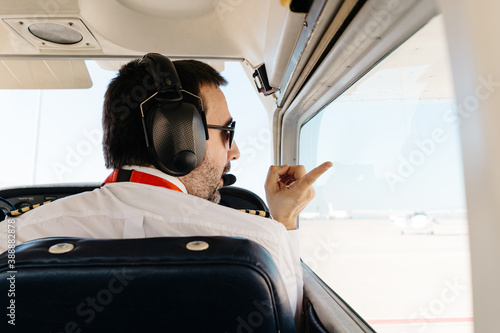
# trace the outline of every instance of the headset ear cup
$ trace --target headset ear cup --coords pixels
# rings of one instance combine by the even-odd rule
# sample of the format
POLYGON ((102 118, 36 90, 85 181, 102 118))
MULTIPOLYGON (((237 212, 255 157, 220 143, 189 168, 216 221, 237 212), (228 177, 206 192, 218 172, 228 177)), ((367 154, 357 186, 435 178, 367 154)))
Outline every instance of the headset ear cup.
POLYGON ((162 171, 166 173, 177 177, 186 175, 198 166, 203 159, 206 145, 205 126, 203 121, 195 106, 189 103, 184 102, 159 103, 150 110, 147 116, 146 125, 150 143, 149 152, 155 166, 162 171))
POLYGON ((168 58, 156 53, 149 53, 143 57, 142 62, 155 81, 157 94, 153 95, 155 103, 149 110, 146 116, 146 121, 145 129, 149 153, 153 163, 157 169, 174 176, 184 176, 197 167, 203 160, 208 133, 206 122, 193 104, 183 102, 183 92, 179 78, 174 65, 168 58))

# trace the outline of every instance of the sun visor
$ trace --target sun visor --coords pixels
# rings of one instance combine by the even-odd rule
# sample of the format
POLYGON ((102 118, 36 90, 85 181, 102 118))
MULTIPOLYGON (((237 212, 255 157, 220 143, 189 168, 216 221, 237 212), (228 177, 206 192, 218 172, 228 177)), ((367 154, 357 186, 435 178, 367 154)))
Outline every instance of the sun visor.
POLYGON ((92 87, 92 81, 84 61, 82 60, 0 60, 0 89, 84 89, 92 87))
POLYGON ((297 41, 301 31, 304 26, 305 14, 292 12, 286 7, 274 4, 270 8, 270 18, 268 22, 264 59, 266 66, 269 83, 271 87, 280 87, 282 80, 297 41))

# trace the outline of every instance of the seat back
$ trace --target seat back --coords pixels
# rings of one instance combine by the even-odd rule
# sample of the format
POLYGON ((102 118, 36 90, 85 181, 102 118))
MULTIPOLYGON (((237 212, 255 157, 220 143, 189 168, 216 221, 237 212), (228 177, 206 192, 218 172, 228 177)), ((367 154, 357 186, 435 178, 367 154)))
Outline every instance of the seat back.
POLYGON ((254 242, 244 239, 225 237, 170 237, 160 238, 103 240, 74 238, 46 238, 23 243, 16 248, 15 266, 9 266, 7 253, 0 255, 0 290, 15 289, 15 295, 0 298, 1 307, 16 315, 1 321, 2 332, 10 331, 8 320, 14 319, 17 331, 36 332, 251 332, 295 332, 294 321, 286 291, 275 264, 267 251, 254 242))
POLYGON ((250 191, 243 188, 232 186, 223 186, 219 191, 221 198, 219 204, 225 206, 232 208, 239 209, 259 210, 269 212, 268 208, 264 201, 256 194, 250 191))

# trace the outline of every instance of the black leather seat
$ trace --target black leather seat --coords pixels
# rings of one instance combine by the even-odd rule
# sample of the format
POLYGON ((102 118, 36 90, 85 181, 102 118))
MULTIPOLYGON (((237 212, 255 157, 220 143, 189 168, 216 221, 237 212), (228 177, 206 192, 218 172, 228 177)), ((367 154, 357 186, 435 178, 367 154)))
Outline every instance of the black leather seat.
MULTIPOLYGON (((225 237, 177 237, 172 238, 123 239, 109 240, 70 238, 46 238, 23 243, 16 248, 15 267, 8 267, 7 253, 0 255, 0 289, 3 295, 0 299, 2 309, 8 308, 12 298, 15 302, 15 331, 24 332, 261 332, 295 332, 294 322, 286 291, 276 267, 268 252, 256 243, 245 239, 225 237), (8 288, 15 288, 15 295, 7 297, 8 288), (15 275, 15 280, 7 278, 15 275), (10 273, 13 269, 18 273, 10 273)), ((5 315, 0 325, 2 332, 13 331, 5 315)))
POLYGON ((263 200, 256 194, 250 191, 243 188, 232 186, 225 186, 218 190, 221 196, 219 204, 225 206, 232 208, 239 209, 259 210, 269 212, 269 209, 263 200))

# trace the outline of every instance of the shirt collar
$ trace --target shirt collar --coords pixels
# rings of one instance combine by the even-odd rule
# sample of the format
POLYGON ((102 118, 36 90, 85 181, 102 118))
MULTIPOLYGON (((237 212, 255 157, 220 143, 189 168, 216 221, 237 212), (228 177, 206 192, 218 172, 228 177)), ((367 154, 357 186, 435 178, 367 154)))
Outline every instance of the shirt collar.
POLYGON ((121 169, 128 170, 132 170, 132 169, 137 171, 150 174, 164 179, 172 183, 178 187, 183 193, 188 193, 186 188, 184 184, 176 177, 174 177, 164 173, 156 168, 141 166, 132 165, 128 165, 126 166, 121 167, 121 169))

